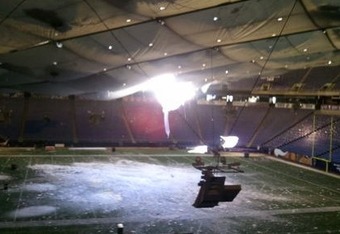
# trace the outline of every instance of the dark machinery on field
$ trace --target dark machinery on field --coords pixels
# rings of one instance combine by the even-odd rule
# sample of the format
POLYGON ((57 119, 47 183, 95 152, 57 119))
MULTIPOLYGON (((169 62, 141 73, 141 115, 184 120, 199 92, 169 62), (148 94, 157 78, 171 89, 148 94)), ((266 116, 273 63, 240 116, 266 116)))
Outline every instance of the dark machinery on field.
POLYGON ((192 164, 196 169, 201 170, 202 174, 201 179, 202 179, 198 184, 200 188, 199 192, 193 206, 197 208, 207 208, 217 206, 219 202, 232 202, 241 190, 241 185, 224 185, 226 177, 224 176, 215 176, 214 172, 215 173, 238 173, 243 172, 239 167, 241 163, 231 163, 227 164, 224 157, 221 158, 219 154, 214 154, 217 159, 217 166, 205 166, 203 161, 202 161, 201 157, 197 157, 194 163, 192 164))

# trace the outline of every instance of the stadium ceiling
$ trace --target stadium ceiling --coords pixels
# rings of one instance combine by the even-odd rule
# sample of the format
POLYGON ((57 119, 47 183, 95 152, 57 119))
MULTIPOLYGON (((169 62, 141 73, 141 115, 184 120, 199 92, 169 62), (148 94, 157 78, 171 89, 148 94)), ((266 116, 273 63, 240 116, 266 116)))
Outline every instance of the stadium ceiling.
POLYGON ((165 73, 174 73, 179 80, 192 81, 198 87, 211 82, 210 92, 223 93, 244 92, 253 95, 311 95, 340 96, 340 0, 249 0, 245 1, 229 0, 123 0, 13 0, 0 2, 0 93, 14 94, 27 93, 46 96, 78 96, 82 98, 105 99, 109 91, 124 96, 135 91, 132 87, 154 76, 165 73))

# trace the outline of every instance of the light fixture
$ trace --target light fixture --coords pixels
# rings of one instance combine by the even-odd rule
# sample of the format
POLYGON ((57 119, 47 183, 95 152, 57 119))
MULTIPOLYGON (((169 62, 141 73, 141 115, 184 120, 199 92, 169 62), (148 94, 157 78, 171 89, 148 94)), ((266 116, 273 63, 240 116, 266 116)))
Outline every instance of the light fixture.
POLYGON ((283 19, 284 18, 280 17, 278 18, 277 19, 278 23, 279 22, 283 20, 283 19))
POLYGON ((304 51, 302 52, 307 52, 309 50, 306 48, 302 50, 304 51))
POLYGON ((104 72, 107 71, 107 68, 104 68, 103 70, 104 72))
POLYGON ((275 37, 277 35, 274 33, 273 32, 272 37, 275 37))
POLYGON ((221 39, 217 39, 217 43, 221 43, 223 41, 221 39))
POLYGON ((169 54, 165 52, 164 55, 165 56, 167 56, 169 54))
POLYGON ((131 57, 130 57, 126 60, 130 62, 132 59, 131 57))
POLYGON ((130 19, 126 19, 126 22, 129 23, 133 20, 130 19))
POLYGON ((232 103, 233 101, 233 96, 231 95, 227 95, 226 98, 226 102, 228 103, 232 103))
POLYGON ((275 106, 277 99, 274 95, 273 97, 271 97, 269 98, 269 102, 271 106, 274 105, 275 106))
POLYGON ((61 42, 56 42, 57 49, 58 48, 62 48, 63 47, 63 43, 61 42))
POLYGON ((225 74, 228 74, 230 72, 227 70, 226 69, 225 74))
POLYGON ((332 63, 332 61, 330 59, 328 62, 328 65, 331 65, 332 63))
POLYGON ((213 21, 218 21, 219 18, 216 16, 214 18, 213 16, 213 21))
POLYGON ((259 58, 262 60, 265 58, 262 56, 259 58))
POLYGON ((113 50, 111 49, 113 48, 111 44, 108 48, 109 50, 113 50))
POLYGON ((152 47, 153 45, 153 43, 149 43, 149 47, 152 47))
POLYGON ((259 100, 259 96, 252 96, 248 98, 248 102, 251 103, 255 103, 259 100))
POLYGON ((53 65, 56 65, 54 66, 58 65, 58 62, 57 61, 53 61, 53 65))
POLYGON ((162 11, 166 9, 164 6, 162 6, 158 9, 160 9, 160 11, 162 11))

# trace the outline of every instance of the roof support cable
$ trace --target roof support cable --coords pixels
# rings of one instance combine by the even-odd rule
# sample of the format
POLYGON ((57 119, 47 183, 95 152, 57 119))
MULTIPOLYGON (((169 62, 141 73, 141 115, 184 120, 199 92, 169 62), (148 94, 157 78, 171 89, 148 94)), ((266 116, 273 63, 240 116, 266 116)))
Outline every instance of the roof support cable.
POLYGON ((290 126, 277 134, 272 137, 266 141, 262 143, 261 144, 261 145, 265 145, 277 138, 286 132, 287 132, 291 129, 298 125, 298 124, 302 122, 308 118, 313 114, 313 112, 309 112, 308 114, 303 117, 298 121, 294 123, 290 126))
MULTIPOLYGON (((332 122, 330 123, 328 123, 321 126, 316 129, 315 129, 312 131, 292 140, 278 146, 275 148, 280 148, 295 142, 309 136, 310 135, 328 126, 332 124, 332 122)), ((339 121, 340 119, 340 118, 337 118, 337 119, 333 121, 333 124, 339 121)))
POLYGON ((0 21, 0 26, 2 25, 5 20, 7 20, 19 7, 27 0, 23 0, 15 6, 4 18, 0 21))
POLYGON ((272 53, 274 52, 277 44, 282 35, 285 28, 292 14, 293 10, 294 10, 297 3, 297 0, 295 0, 293 5, 289 12, 288 16, 287 17, 287 21, 286 19, 278 35, 275 40, 271 50, 270 50, 268 55, 259 73, 259 74, 256 79, 252 88, 251 89, 251 93, 253 92, 256 87, 257 84, 261 77, 263 72, 265 69, 267 64, 271 58, 272 53))
MULTIPOLYGON (((132 56, 128 50, 129 49, 125 48, 123 44, 112 31, 108 25, 106 24, 102 18, 98 13, 87 0, 83 0, 92 10, 96 15, 101 22, 105 27, 107 30, 112 36, 120 45, 129 57, 131 58, 132 56)), ((143 72, 146 77, 148 77, 147 73, 140 67, 139 63, 135 63, 138 68, 143 72)), ((111 71, 109 70, 114 69, 116 68, 110 68, 112 69, 107 69, 107 71, 111 71)))
MULTIPOLYGON (((297 3, 297 0, 295 0, 293 5, 289 12, 289 13, 286 20, 285 21, 278 35, 275 40, 271 50, 270 50, 268 55, 253 85, 251 89, 251 94, 253 93, 258 83, 261 78, 261 76, 266 67, 266 66, 270 59, 272 54, 275 49, 278 42, 278 41, 282 35, 283 31, 285 28, 288 22, 297 3)), ((244 109, 244 106, 240 111, 238 117, 241 115, 244 109)), ((234 123, 234 127, 237 123, 238 118, 234 123)))

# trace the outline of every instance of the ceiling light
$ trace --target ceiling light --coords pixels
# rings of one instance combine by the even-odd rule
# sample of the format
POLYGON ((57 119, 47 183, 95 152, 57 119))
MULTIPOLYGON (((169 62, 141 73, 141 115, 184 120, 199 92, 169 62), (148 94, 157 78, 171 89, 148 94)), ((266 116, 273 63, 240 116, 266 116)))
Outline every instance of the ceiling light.
POLYGON ((133 20, 130 19, 126 19, 126 22, 129 23, 133 20))
POLYGON ((126 60, 130 62, 132 59, 131 57, 130 57, 126 60))
POLYGON ((62 48, 63 47, 63 43, 61 42, 56 42, 57 49, 58 48, 62 48))
POLYGON ((275 37, 277 35, 274 33, 273 32, 272 37, 275 37))
POLYGON ((256 62, 253 58, 251 61, 251 63, 255 63, 256 62))
POLYGON ((217 21, 219 19, 216 15, 214 18, 213 16, 213 21, 217 21))
POLYGON ((113 50, 111 49, 113 48, 111 44, 108 48, 109 50, 113 50))
POLYGON ((149 43, 149 47, 152 47, 153 45, 153 43, 149 43))
POLYGON ((205 63, 201 65, 204 67, 207 65, 205 63))
POLYGON ((165 56, 167 56, 169 54, 165 52, 164 55, 165 56))
POLYGON ((228 74, 230 72, 227 70, 226 69, 225 74, 228 74))
POLYGON ((283 67, 288 68, 288 65, 287 64, 283 67))
POLYGON ((208 80, 206 77, 204 81, 207 82, 208 80))
POLYGON ((219 43, 223 41, 221 39, 217 39, 218 44, 219 43))
POLYGON ((54 60, 53 65, 57 66, 55 65, 58 65, 58 63, 59 62, 55 61, 54 60))
POLYGON ((269 97, 269 102, 272 104, 276 104, 277 100, 278 99, 274 96, 270 98, 269 97))
POLYGON ((304 51, 302 52, 307 52, 308 49, 306 48, 302 50, 304 51))
POLYGON ((332 62, 330 59, 328 62, 329 65, 333 63, 332 62))
POLYGON ((162 11, 166 9, 164 6, 162 6, 158 9, 160 9, 160 11, 162 11))
POLYGON ((181 65, 178 65, 178 69, 181 69, 182 68, 181 65))
POLYGON ((126 86, 126 83, 123 83, 123 86, 126 86))
POLYGON ((104 68, 103 70, 104 72, 107 71, 107 68, 104 68))
POLYGON ((277 19, 278 23, 279 22, 283 20, 283 19, 284 18, 280 17, 278 18, 277 19))
POLYGON ((131 70, 131 66, 130 65, 126 65, 126 68, 129 70, 131 70))
POLYGON ((259 58, 262 60, 265 58, 262 56, 259 58))

